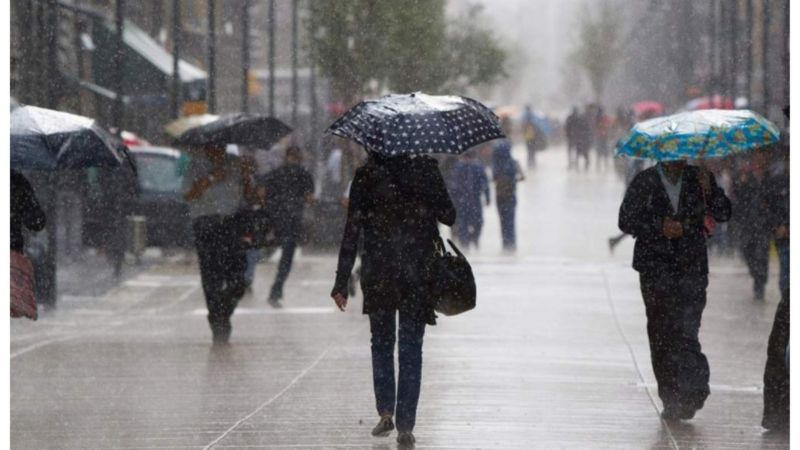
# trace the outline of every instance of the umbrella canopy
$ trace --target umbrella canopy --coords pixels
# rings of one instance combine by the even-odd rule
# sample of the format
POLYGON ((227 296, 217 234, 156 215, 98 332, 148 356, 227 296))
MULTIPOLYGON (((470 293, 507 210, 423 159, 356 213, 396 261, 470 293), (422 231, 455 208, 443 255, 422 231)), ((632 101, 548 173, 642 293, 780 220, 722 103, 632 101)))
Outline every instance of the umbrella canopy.
POLYGON ((12 111, 10 116, 11 152, 11 168, 19 170, 42 170, 81 169, 91 167, 112 167, 128 164, 135 170, 126 148, 91 118, 33 106, 19 106, 12 111))
POLYGON ((199 115, 192 115, 179 118, 165 125, 164 130, 167 135, 173 139, 177 139, 188 130, 199 126, 206 125, 219 119, 219 115, 209 114, 203 114, 199 115))
POLYGON ((664 106, 660 102, 648 100, 649 101, 642 101, 632 104, 631 108, 637 117, 647 114, 654 116, 660 115, 664 113, 664 106))
POLYGON ((264 116, 241 113, 236 113, 222 116, 218 119, 203 125, 197 126, 186 131, 175 141, 177 145, 235 144, 263 148, 268 148, 292 131, 290 127, 279 120, 275 118, 264 116))
POLYGON ((398 94, 388 95, 376 100, 364 101, 356 105, 331 125, 326 132, 354 140, 368 151, 388 156, 433 153, 462 153, 474 146, 491 140, 504 137, 498 122, 498 118, 488 107, 473 99, 457 96, 433 96, 418 92, 410 94, 398 94))
POLYGON ((630 131, 617 145, 616 154, 620 156, 658 160, 701 159, 731 155, 778 142, 779 132, 776 126, 763 117, 749 110, 702 110, 651 119, 637 124, 630 131))

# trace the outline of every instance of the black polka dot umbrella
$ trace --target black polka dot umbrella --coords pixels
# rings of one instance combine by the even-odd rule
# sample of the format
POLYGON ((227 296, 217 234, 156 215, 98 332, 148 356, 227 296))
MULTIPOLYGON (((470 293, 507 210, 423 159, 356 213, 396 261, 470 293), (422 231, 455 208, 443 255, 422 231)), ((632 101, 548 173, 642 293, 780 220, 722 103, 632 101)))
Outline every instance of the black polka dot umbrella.
POLYGON ((435 153, 445 153, 460 154, 477 145, 495 139, 505 137, 501 130, 498 118, 488 107, 473 99, 457 96, 434 96, 418 92, 409 94, 392 94, 378 99, 361 102, 348 111, 328 128, 327 132, 353 140, 369 151, 389 156, 435 153))

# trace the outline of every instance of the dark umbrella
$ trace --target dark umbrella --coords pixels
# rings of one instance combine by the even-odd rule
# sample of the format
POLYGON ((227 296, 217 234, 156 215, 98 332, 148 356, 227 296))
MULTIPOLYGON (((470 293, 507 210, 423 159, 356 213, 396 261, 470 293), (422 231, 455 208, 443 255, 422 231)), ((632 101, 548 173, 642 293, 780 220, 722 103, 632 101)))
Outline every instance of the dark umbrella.
POLYGON ((267 148, 291 132, 291 128, 280 120, 271 117, 241 113, 224 115, 212 122, 197 126, 186 131, 175 141, 176 145, 195 146, 210 144, 217 144, 221 145, 234 144, 267 148))
POLYGON ((498 118, 488 107, 473 99, 457 96, 433 96, 418 92, 410 94, 395 94, 385 96, 379 99, 360 102, 332 124, 327 131, 336 135, 351 139, 369 151, 389 156, 408 154, 441 153, 462 153, 474 146, 491 140, 504 137, 498 118))
POLYGON ((128 155, 127 148, 93 120, 86 117, 33 106, 20 106, 13 109, 10 116, 11 150, 11 167, 18 170, 44 170, 81 169, 89 167, 114 167, 128 164, 135 170, 132 159, 128 155))

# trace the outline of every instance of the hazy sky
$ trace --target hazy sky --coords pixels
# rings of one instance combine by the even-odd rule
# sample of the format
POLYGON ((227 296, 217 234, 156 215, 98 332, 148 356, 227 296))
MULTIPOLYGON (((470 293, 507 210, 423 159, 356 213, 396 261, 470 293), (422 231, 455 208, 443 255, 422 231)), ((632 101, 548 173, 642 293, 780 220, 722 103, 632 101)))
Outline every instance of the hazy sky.
POLYGON ((481 3, 485 6, 484 14, 491 23, 493 28, 512 49, 511 67, 517 67, 511 78, 496 95, 500 98, 494 100, 523 104, 530 102, 535 109, 566 107, 563 103, 572 101, 565 97, 562 79, 564 70, 563 63, 565 56, 570 53, 575 41, 575 29, 579 8, 586 0, 451 0, 448 6, 450 13, 455 14, 471 3, 481 3))

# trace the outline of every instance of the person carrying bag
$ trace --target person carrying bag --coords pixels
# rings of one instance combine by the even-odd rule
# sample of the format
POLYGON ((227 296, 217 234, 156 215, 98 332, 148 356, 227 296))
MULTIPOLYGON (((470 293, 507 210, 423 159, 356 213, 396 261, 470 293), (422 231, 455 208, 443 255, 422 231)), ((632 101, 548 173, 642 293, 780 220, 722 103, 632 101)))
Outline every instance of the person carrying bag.
POLYGON ((34 292, 34 270, 30 261, 24 254, 24 242, 23 227, 35 233, 45 228, 46 220, 45 215, 28 180, 19 172, 11 170, 11 203, 10 235, 11 264, 10 271, 11 296, 11 318, 27 317, 33 320, 38 319, 37 306, 34 292))

